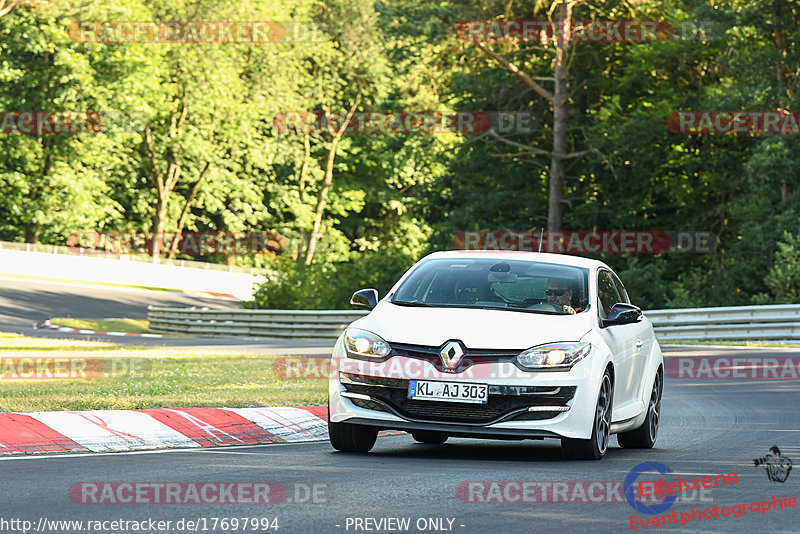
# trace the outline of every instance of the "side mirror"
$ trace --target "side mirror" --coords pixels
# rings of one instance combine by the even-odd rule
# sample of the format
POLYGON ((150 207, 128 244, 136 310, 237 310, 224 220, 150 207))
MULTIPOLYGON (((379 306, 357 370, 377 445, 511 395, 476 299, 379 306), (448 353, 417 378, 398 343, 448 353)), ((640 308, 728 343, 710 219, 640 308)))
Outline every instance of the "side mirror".
POLYGON ((642 317, 642 312, 639 307, 625 303, 615 303, 609 312, 607 318, 602 321, 604 327, 615 325, 621 325, 635 323, 640 321, 642 317))
POLYGON ((379 295, 377 289, 361 289, 363 290, 356 291, 351 298, 350 305, 356 308, 368 310, 372 310, 377 304, 379 295))

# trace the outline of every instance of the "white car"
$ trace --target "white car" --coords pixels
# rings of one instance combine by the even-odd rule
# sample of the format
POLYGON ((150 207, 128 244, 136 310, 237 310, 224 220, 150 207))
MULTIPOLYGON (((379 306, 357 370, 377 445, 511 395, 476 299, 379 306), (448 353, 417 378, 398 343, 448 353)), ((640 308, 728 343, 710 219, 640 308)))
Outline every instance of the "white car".
POLYGON ((357 290, 350 304, 373 311, 352 323, 337 341, 333 352, 329 396, 329 434, 332 447, 345 452, 368 452, 374 445, 379 429, 406 430, 421 443, 442 443, 450 437, 517 439, 560 438, 563 452, 573 459, 600 459, 607 452, 610 434, 617 434, 620 446, 627 448, 651 448, 657 438, 664 371, 662 354, 650 321, 630 302, 624 286, 610 268, 599 261, 556 253, 451 251, 431 254, 412 267, 379 303, 376 289, 357 290))

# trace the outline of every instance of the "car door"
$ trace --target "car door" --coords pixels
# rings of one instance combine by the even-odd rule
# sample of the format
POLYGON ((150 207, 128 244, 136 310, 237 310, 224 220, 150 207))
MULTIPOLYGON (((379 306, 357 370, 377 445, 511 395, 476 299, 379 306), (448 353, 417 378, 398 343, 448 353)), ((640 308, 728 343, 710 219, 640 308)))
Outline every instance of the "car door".
POLYGON ((614 354, 615 376, 613 413, 619 414, 621 409, 633 402, 638 391, 638 380, 636 380, 636 336, 638 329, 633 325, 617 325, 602 327, 602 321, 607 318, 609 312, 615 303, 624 301, 624 297, 620 296, 610 270, 600 269, 597 274, 598 304, 598 311, 601 327, 599 333, 614 354))
MULTIPOLYGON (((646 381, 644 375, 646 371, 648 359, 655 341, 654 334, 650 324, 646 319, 626 326, 631 328, 628 329, 634 334, 634 350, 632 359, 634 387, 632 393, 633 399, 641 399, 641 389, 646 381)), ((628 295, 622 283, 615 273, 611 272, 612 279, 620 296, 622 302, 631 303, 628 295)))

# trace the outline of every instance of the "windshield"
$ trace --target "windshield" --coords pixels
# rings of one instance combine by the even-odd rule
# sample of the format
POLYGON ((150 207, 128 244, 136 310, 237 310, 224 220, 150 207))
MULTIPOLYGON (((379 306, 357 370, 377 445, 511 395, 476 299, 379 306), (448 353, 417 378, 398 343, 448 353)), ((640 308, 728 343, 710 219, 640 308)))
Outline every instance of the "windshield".
POLYGON ((585 311, 588 303, 588 270, 571 266, 520 260, 481 259, 432 259, 424 262, 415 269, 395 292, 391 302, 400 305, 494 309, 498 309, 553 314, 570 314, 585 311))

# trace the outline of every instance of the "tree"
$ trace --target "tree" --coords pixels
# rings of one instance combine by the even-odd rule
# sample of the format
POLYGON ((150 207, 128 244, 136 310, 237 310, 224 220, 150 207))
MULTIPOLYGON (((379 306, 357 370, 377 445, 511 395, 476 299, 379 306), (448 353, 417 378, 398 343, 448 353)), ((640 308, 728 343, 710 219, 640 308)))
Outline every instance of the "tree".
POLYGON ((7 0, 0 0, 0 17, 1 17, 7 14, 14 8, 18 6, 25 5, 38 5, 45 4, 48 2, 45 0, 19 0, 6 5, 7 0))
POLYGON ((593 153, 600 154, 597 148, 575 151, 570 151, 568 146, 569 126, 569 106, 571 96, 568 92, 570 54, 573 47, 573 11, 584 0, 539 0, 534 11, 541 11, 547 6, 547 13, 552 29, 552 37, 543 39, 553 48, 554 56, 552 67, 552 79, 553 87, 552 92, 546 89, 533 77, 502 55, 489 47, 485 41, 478 40, 474 43, 476 47, 521 80, 532 90, 552 106, 552 137, 550 149, 546 150, 533 146, 526 146, 508 139, 493 131, 491 133, 496 139, 530 154, 550 156, 547 231, 558 231, 562 229, 563 221, 564 187, 566 172, 565 164, 567 160, 582 158, 593 153))
MULTIPOLYGON (((324 30, 329 40, 326 47, 316 47, 313 61, 309 61, 313 73, 312 77, 319 86, 314 103, 321 106, 323 111, 345 110, 345 117, 327 134, 315 136, 317 141, 326 144, 325 151, 324 175, 317 191, 310 228, 303 228, 304 248, 298 255, 306 265, 310 265, 315 255, 318 243, 323 235, 323 220, 329 201, 329 195, 333 184, 337 152, 341 146, 341 141, 357 108, 362 101, 373 105, 377 104, 387 78, 386 65, 382 48, 383 39, 376 25, 377 14, 371 2, 360 0, 356 2, 338 1, 325 3, 316 19, 324 30)), ((309 152, 308 147, 309 138, 305 135, 304 144, 306 148, 299 176, 298 194, 305 197, 309 152)))
MULTIPOLYGON (((264 101, 265 92, 281 85, 275 66, 286 60, 289 72, 298 53, 271 43, 237 44, 220 43, 196 45, 171 44, 164 46, 162 89, 155 113, 145 127, 142 148, 144 172, 150 177, 154 196, 152 220, 154 262, 165 248, 171 257, 176 256, 179 235, 184 229, 202 224, 205 230, 242 231, 248 225, 268 216, 256 183, 259 179, 248 166, 255 159, 254 152, 264 150, 266 115, 277 107, 280 98, 268 103, 268 109, 260 109, 256 104, 264 101), (239 202, 242 195, 246 195, 247 204, 260 216, 255 217, 230 209, 225 202, 239 202), (197 217, 193 216, 192 205, 203 202, 207 209, 197 217), (169 231, 177 235, 172 243, 162 243, 160 237, 169 231), (257 79, 253 72, 265 73, 270 68, 267 79, 257 79)), ((209 0, 190 6, 176 6, 169 1, 154 5, 154 15, 157 20, 291 20, 290 7, 268 2, 257 6, 231 5, 209 0)), ((302 13, 302 3, 295 6, 302 13)), ((236 261, 231 254, 227 261, 236 261)))
POLYGON ((0 136, 0 218, 9 222, 4 229, 7 238, 32 242, 63 242, 75 230, 98 229, 118 217, 120 206, 110 197, 112 192, 99 169, 112 166, 111 156, 101 149, 108 143, 114 146, 122 140, 113 132, 104 132, 97 118, 103 116, 105 99, 115 86, 123 86, 146 75, 136 48, 123 56, 111 54, 96 57, 83 46, 70 39, 57 6, 48 5, 36 10, 18 10, 14 16, 0 18, 0 55, 5 59, 0 71, 0 109, 9 110, 5 118, 25 111, 43 119, 33 131, 11 131, 0 136), (75 118, 68 132, 58 132, 47 127, 48 117, 75 118), (110 85, 106 78, 109 74, 116 79, 110 85))
POLYGON ((773 295, 775 303, 797 304, 800 300, 800 236, 795 236, 786 231, 783 241, 779 243, 775 256, 775 263, 767 275, 765 280, 773 295))

